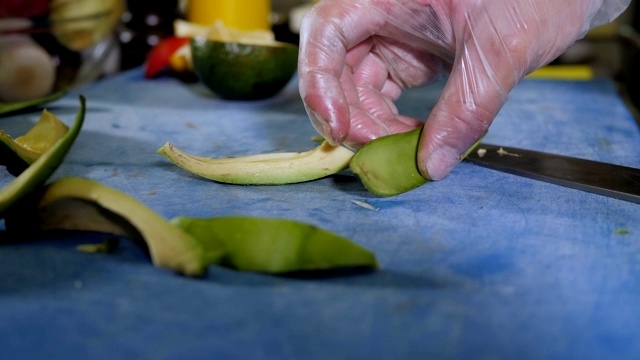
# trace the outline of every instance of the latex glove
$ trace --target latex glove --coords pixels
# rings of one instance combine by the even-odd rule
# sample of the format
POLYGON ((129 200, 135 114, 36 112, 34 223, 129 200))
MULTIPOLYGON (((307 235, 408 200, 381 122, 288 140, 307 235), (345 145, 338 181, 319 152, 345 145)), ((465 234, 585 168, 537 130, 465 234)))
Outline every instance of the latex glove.
POLYGON ((622 12, 631 0, 346 0, 323 0, 304 17, 301 27, 299 66, 299 84, 301 96, 314 127, 328 140, 356 147, 377 137, 392 133, 407 131, 420 125, 420 121, 399 114, 394 102, 404 89, 428 84, 444 75, 449 76, 440 98, 426 121, 420 144, 418 164, 425 177, 435 180, 444 178, 458 162, 465 151, 484 135, 505 101, 509 92, 525 75, 555 59, 592 27, 612 20, 622 12))

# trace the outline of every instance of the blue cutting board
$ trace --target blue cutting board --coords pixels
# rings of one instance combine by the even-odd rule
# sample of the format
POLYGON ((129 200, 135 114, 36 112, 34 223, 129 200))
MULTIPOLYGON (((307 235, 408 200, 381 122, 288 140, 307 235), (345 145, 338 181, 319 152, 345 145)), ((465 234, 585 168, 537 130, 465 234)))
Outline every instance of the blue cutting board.
MULTIPOLYGON (((640 206, 634 204, 485 169, 462 162, 447 178, 393 198, 375 198, 348 172, 314 182, 283 186, 236 186, 219 184, 190 175, 155 153, 166 140, 187 152, 208 156, 232 156, 275 151, 301 151, 314 147, 314 134, 297 92, 295 80, 276 98, 253 102, 220 101, 198 84, 185 84, 170 78, 144 81, 140 68, 104 80, 79 90, 89 99, 85 126, 67 159, 53 177, 73 176, 89 177, 133 195, 165 217, 239 215, 283 217, 315 224, 347 237, 375 252, 382 267, 378 272, 312 279, 279 277, 212 267, 205 279, 189 279, 152 266, 144 252, 126 240, 113 255, 92 255, 76 252, 75 245, 102 239, 100 234, 66 234, 26 243, 8 243, 0 248, 0 359, 64 358, 95 359, 509 359, 638 359, 640 350, 640 206), (376 209, 359 206, 364 201, 376 209)), ((640 167, 640 130, 609 80, 582 82, 525 80, 514 90, 485 139, 490 142, 640 167)), ((424 119, 439 96, 441 84, 406 92, 398 103, 403 112, 424 119)), ((17 136, 32 126, 39 114, 27 113, 0 119, 0 128, 17 136)), ((69 124, 79 103, 74 92, 49 105, 49 109, 69 124)), ((5 186, 13 177, 2 172, 0 185, 5 186)), ((11 240, 3 228, 0 222, 0 240, 11 240)))

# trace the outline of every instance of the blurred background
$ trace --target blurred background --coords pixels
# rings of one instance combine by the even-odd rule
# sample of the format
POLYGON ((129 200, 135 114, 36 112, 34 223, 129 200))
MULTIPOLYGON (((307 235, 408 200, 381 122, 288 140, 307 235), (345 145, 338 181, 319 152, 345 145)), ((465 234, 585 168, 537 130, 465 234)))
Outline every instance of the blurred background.
MULTIPOLYGON (((7 52, 16 43, 33 43, 45 49, 55 67, 53 84, 40 84, 52 91, 97 80, 102 77, 140 66, 144 63, 149 52, 160 40, 173 34, 173 21, 185 15, 186 0, 158 0, 154 1, 126 0, 0 0, 0 87, 10 70, 3 66, 2 54, 7 52), (64 24, 54 30, 53 23, 64 24)), ((532 75, 536 77, 582 80, 598 77, 606 77, 614 80, 624 98, 633 106, 632 110, 638 119, 636 108, 640 107, 640 17, 636 0, 631 6, 615 23, 592 30, 587 37, 579 41, 548 67, 532 75)), ((277 40, 297 44, 300 19, 312 4, 312 0, 270 0, 269 25, 277 40)), ((30 47, 29 58, 34 58, 33 54, 43 54, 30 47)), ((2 100, 3 94, 0 88, 0 101, 12 101, 11 96, 2 100)))

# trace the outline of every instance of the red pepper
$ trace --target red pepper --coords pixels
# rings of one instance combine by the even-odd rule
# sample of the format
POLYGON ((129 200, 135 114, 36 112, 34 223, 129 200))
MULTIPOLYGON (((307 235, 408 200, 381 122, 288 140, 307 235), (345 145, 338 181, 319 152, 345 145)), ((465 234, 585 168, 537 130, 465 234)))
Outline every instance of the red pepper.
POLYGON ((0 4, 0 18, 15 17, 33 17, 45 14, 49 11, 49 0, 3 0, 0 4))
POLYGON ((189 42, 189 38, 183 37, 176 37, 172 36, 163 39, 156 45, 151 50, 148 55, 145 63, 144 76, 147 78, 152 78, 156 76, 169 65, 169 61, 172 55, 180 48, 189 42))

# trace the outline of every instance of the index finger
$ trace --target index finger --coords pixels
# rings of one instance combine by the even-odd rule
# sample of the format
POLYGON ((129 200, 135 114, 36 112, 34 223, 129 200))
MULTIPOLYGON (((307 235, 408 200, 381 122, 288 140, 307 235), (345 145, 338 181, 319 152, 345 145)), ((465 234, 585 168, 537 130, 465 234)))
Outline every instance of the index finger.
POLYGON ((324 137, 337 144, 345 140, 349 132, 350 124, 349 106, 341 80, 343 73, 360 62, 370 50, 370 46, 363 42, 374 34, 384 23, 384 17, 377 11, 372 11, 370 6, 361 6, 359 2, 329 1, 325 0, 313 8, 302 20, 300 35, 300 47, 298 69, 300 93, 313 125, 324 137))

